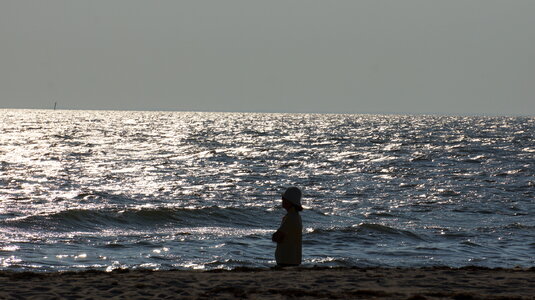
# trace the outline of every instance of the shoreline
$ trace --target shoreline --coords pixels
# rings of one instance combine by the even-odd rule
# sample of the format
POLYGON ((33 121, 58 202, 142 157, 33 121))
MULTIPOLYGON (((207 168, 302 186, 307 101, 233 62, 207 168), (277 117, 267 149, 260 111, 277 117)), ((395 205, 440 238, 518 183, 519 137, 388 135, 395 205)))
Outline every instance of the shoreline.
POLYGON ((535 299, 535 267, 506 269, 469 266, 459 268, 439 267, 404 268, 400 267, 342 267, 338 268, 320 267, 291 267, 280 269, 273 269, 239 267, 232 270, 219 269, 206 271, 190 270, 163 270, 159 271, 122 269, 109 272, 94 270, 58 272, 30 272, 0 271, 0 299, 42 298, 77 299, 100 299, 113 297, 117 299, 197 299, 201 298, 232 299, 236 298, 257 299, 285 299, 289 298, 310 299, 346 299, 350 298, 401 299, 535 299))

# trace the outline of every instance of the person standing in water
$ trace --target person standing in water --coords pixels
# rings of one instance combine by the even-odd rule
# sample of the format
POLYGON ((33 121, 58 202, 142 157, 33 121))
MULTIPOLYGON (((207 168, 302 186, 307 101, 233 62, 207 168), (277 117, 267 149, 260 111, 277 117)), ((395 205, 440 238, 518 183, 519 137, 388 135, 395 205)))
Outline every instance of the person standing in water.
POLYGON ((277 266, 297 266, 301 264, 302 254, 302 221, 299 212, 303 210, 301 203, 302 194, 299 188, 295 187, 291 187, 286 190, 282 196, 282 207, 286 209, 287 213, 284 217, 279 228, 272 236, 272 241, 277 243, 275 255, 277 266))

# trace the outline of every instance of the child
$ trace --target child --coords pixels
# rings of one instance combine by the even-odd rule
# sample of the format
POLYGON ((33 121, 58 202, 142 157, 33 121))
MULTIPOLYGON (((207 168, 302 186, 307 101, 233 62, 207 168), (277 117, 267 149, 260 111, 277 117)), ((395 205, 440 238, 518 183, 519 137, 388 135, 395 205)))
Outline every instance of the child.
POLYGON ((287 213, 284 217, 278 230, 272 235, 272 241, 277 243, 277 246, 275 254, 277 265, 282 267, 287 266, 295 266, 300 265, 302 256, 302 222, 298 212, 303 210, 301 203, 301 198, 302 194, 299 188, 295 187, 291 187, 286 190, 282 196, 282 207, 286 209, 287 213))

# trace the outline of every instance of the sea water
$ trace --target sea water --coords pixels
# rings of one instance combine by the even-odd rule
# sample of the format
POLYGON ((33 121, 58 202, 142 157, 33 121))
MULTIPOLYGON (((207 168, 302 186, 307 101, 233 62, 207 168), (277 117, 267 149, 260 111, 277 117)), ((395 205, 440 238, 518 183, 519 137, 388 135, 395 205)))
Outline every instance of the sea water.
POLYGON ((436 266, 534 267, 535 260, 535 117, 471 117, 449 116, 222 113, 105 111, 0 110, 0 270, 41 271, 130 268, 167 269, 202 269, 274 266, 274 246, 270 238, 279 225, 284 212, 279 197, 286 187, 297 186, 303 190, 303 265, 308 266, 436 266))

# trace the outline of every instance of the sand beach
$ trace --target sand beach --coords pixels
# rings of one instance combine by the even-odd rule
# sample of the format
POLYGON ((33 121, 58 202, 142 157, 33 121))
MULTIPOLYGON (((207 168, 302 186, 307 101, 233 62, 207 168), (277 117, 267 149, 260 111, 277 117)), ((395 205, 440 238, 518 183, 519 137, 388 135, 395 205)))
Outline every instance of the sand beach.
POLYGON ((116 270, 112 272, 93 271, 48 273, 14 272, 0 272, 0 299, 200 299, 409 299, 535 299, 535 268, 493 269, 474 267, 455 268, 443 267, 421 268, 318 268, 292 267, 283 269, 258 269, 238 268, 233 270, 193 271, 174 270, 164 271, 134 270, 116 270))

